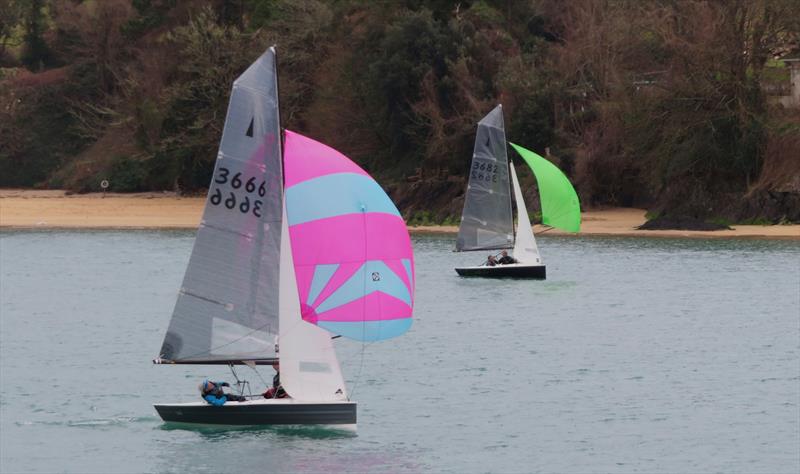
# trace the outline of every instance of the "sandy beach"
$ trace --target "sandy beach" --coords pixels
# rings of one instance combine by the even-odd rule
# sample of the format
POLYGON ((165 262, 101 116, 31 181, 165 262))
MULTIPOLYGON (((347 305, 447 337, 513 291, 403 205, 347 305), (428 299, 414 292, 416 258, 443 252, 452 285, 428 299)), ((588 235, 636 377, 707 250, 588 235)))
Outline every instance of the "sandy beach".
MULTIPOLYGON (((192 229, 199 225, 205 197, 179 197, 171 193, 101 194, 67 195, 65 191, 51 190, 47 191, 4 189, 0 191, 0 228, 7 229, 20 228, 29 229, 192 229)), ((771 238, 800 240, 800 225, 755 226, 751 225, 735 226, 732 230, 714 231, 691 231, 669 230, 648 231, 635 229, 645 222, 645 211, 640 209, 623 208, 600 209, 582 212, 581 235, 629 236, 642 237, 747 238, 771 238)), ((457 226, 409 226, 411 232, 457 233, 457 226)), ((554 229, 546 229, 536 225, 533 229, 537 234, 543 232, 553 235, 566 234, 554 229)))

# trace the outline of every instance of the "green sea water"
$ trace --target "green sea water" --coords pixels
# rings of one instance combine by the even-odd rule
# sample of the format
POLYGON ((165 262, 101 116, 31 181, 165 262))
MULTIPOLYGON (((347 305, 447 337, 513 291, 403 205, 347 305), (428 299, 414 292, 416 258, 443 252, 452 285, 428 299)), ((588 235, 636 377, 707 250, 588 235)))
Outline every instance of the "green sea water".
MULTIPOLYGON (((337 339, 337 348, 352 397, 359 402, 357 433, 314 428, 211 429, 165 426, 151 407, 154 402, 195 401, 197 384, 204 376, 232 380, 225 367, 154 366, 193 242, 193 232, 3 232, 0 236, 0 472, 223 473, 312 472, 478 472, 659 473, 688 472, 795 473, 800 471, 800 243, 788 241, 540 237, 539 244, 549 272, 547 281, 463 279, 454 274, 454 266, 481 262, 485 254, 452 253, 453 237, 414 236, 417 277, 415 323, 401 338, 366 345, 337 339)), ((273 376, 268 368, 239 370, 255 387, 273 376)))

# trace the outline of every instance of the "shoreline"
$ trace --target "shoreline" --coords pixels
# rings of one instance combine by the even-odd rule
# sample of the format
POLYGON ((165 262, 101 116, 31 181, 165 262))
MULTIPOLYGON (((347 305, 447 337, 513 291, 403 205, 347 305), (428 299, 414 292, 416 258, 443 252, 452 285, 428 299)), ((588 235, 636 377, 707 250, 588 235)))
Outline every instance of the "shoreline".
MULTIPOLYGON (((205 196, 180 197, 172 193, 158 193, 154 192, 133 194, 101 193, 67 195, 66 191, 50 190, 44 191, 34 190, 0 189, 0 230, 167 230, 196 229, 200 221, 205 200, 205 196)), ((582 212, 581 233, 572 234, 535 224, 534 231, 536 235, 643 237, 670 238, 734 238, 800 240, 800 225, 771 225, 767 226, 749 225, 733 226, 733 230, 705 231, 665 230, 639 230, 635 228, 645 222, 645 210, 629 208, 607 208, 582 212)), ((410 233, 456 234, 459 229, 455 226, 408 226, 410 233)))

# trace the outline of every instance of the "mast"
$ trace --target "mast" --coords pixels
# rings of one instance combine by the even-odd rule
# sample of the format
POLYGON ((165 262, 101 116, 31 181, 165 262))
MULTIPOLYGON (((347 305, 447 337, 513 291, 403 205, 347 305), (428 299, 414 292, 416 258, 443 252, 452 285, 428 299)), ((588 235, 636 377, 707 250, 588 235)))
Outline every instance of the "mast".
POLYGON ((281 183, 281 197, 283 205, 285 205, 284 193, 285 189, 285 166, 284 161, 285 131, 281 126, 280 112, 279 85, 277 49, 277 45, 276 44, 268 48, 272 51, 274 58, 274 68, 275 88, 276 94, 275 98, 276 104, 275 108, 277 119, 277 125, 280 137, 279 146, 281 173, 282 180, 281 183))

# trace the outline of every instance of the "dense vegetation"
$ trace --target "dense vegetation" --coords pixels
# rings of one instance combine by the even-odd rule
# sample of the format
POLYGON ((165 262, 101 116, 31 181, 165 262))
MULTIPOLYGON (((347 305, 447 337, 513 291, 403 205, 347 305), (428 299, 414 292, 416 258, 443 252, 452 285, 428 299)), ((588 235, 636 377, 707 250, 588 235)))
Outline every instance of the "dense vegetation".
MULTIPOLYGON (((800 3, 795 0, 593 0, 570 2, 555 0, 407 0, 401 1, 301 0, 0 0, 0 186, 63 187, 80 192, 97 190, 101 179, 108 179, 114 191, 173 190, 199 193, 209 183, 232 80, 271 43, 279 46, 282 124, 334 146, 350 156, 383 182, 409 220, 441 222, 459 215, 476 122, 498 102, 504 104, 509 139, 544 154, 546 150, 576 185, 584 207, 603 205, 647 206, 657 225, 694 225, 701 223, 800 221, 800 119, 797 109, 784 109, 769 102, 770 86, 788 80, 788 68, 777 59, 800 45, 800 3)), ((528 172, 522 178, 530 192, 535 182, 528 172)))

